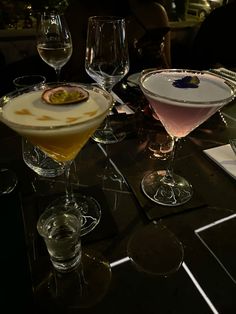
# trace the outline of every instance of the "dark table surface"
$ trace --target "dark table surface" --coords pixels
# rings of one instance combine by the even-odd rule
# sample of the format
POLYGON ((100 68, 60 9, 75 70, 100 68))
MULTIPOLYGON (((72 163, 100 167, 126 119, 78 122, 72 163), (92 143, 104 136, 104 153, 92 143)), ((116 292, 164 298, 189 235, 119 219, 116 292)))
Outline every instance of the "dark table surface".
MULTIPOLYGON (((108 286, 98 286, 97 293, 83 308, 76 298, 69 302, 58 301, 52 296, 45 296, 48 288, 46 283, 52 271, 44 243, 37 233, 36 224, 38 216, 55 196, 62 192, 63 178, 49 180, 38 177, 22 162, 21 137, 0 123, 1 165, 13 169, 16 173, 19 181, 16 189, 11 194, 0 197, 1 213, 1 269, 2 273, 1 288, 1 303, 6 305, 7 312, 11 313, 16 310, 26 313, 148 313, 202 313, 236 313, 236 296, 236 221, 234 215, 236 211, 236 199, 235 180, 204 154, 202 150, 228 143, 229 138, 236 138, 236 123, 223 122, 219 112, 181 141, 175 163, 175 171, 190 181, 193 185, 194 195, 191 201, 183 206, 173 207, 163 207, 148 200, 141 190, 140 182, 146 172, 156 169, 165 169, 166 162, 151 158, 148 143, 150 134, 161 131, 161 124, 137 108, 146 104, 138 90, 130 88, 125 91, 118 86, 116 92, 136 110, 135 115, 113 115, 113 124, 126 130, 127 136, 122 142, 104 147, 90 140, 82 150, 76 159, 77 175, 74 174, 74 188, 81 193, 92 196, 98 200, 102 209, 102 218, 96 229, 82 238, 84 252, 90 251, 103 258, 111 264, 111 277, 108 286), (128 259, 116 266, 115 262, 127 257, 127 242, 136 229, 143 225, 159 219, 176 235, 183 244, 184 250, 184 262, 178 271, 167 277, 151 275, 139 270, 128 259), (117 175, 112 179, 104 179, 104 170, 108 165, 117 175), (212 223, 226 217, 231 218, 216 225, 212 223), (125 179, 125 184, 121 178, 121 173, 125 179), (106 152, 111 162, 105 157, 106 152)), ((236 105, 230 104, 232 108, 236 105)))

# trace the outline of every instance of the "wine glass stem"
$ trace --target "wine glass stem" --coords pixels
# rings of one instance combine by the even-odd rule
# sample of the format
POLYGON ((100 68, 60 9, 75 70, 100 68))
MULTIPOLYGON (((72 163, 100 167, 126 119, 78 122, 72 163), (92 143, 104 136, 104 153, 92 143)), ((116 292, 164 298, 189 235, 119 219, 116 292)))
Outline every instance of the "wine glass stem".
POLYGON ((171 151, 169 160, 166 171, 166 174, 163 179, 164 182, 169 184, 173 183, 174 185, 173 170, 174 162, 177 146, 178 142, 178 138, 174 137, 172 137, 173 144, 172 149, 171 151))
MULTIPOLYGON (((111 111, 114 105, 114 100, 113 103, 112 107, 111 107, 109 112, 108 113, 108 114, 105 119, 104 129, 107 130, 112 129, 111 126, 111 120, 109 116, 110 115, 110 111, 111 111)), ((113 86, 106 87, 106 89, 103 85, 103 89, 107 91, 109 93, 111 93, 113 86)))
POLYGON ((61 81, 60 80, 60 78, 61 68, 56 68, 55 71, 56 72, 57 82, 61 81))
POLYGON ((70 173, 72 161, 71 161, 66 164, 65 169, 64 175, 65 177, 65 206, 70 205, 73 203, 76 203, 73 190, 71 179, 71 173, 70 173))

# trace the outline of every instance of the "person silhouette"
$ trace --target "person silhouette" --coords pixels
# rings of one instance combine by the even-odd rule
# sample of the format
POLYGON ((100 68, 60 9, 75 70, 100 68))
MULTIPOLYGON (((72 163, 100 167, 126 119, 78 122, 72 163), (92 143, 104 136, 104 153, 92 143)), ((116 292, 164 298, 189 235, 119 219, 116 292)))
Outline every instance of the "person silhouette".
POLYGON ((156 68, 167 68, 171 67, 170 38, 170 31, 168 15, 164 7, 158 2, 151 0, 130 0, 130 5, 132 13, 127 19, 128 23, 129 48, 130 54, 130 72, 138 72, 144 69, 155 67, 156 68))
POLYGON ((84 66, 86 42, 87 25, 89 17, 95 15, 109 15, 120 16, 126 18, 127 26, 127 36, 129 45, 130 65, 130 69, 129 73, 135 73, 145 68, 158 66, 165 67, 170 67, 171 62, 170 51, 170 36, 168 18, 167 14, 163 6, 152 0, 119 0, 119 6, 115 5, 113 1, 107 0, 102 0, 98 2, 97 0, 79 1, 73 0, 70 4, 65 12, 65 16, 72 36, 73 44, 73 53, 71 58, 62 70, 62 79, 73 81, 92 82, 86 73, 84 66))
POLYGON ((189 67, 202 70, 205 69, 220 67, 224 67, 228 68, 232 70, 236 69, 236 48, 234 44, 234 39, 232 38, 236 25, 236 0, 232 0, 227 4, 217 8, 210 13, 205 19, 202 23, 197 33, 192 45, 189 56, 189 67))

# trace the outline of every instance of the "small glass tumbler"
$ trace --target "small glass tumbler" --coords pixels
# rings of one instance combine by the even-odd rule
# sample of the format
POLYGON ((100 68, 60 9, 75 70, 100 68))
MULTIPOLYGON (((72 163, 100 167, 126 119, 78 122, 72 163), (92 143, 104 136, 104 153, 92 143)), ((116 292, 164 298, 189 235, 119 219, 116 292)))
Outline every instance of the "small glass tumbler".
POLYGON ((36 146, 35 146, 29 142, 26 138, 22 138, 22 153, 23 159, 26 165, 35 172, 39 175, 44 177, 51 178, 59 176, 63 174, 65 170, 64 164, 62 163, 57 162, 48 156, 36 146))
POLYGON ((41 215, 38 220, 37 225, 37 229, 39 233, 43 238, 46 244, 47 248, 52 264, 57 271, 64 273, 72 271, 81 264, 81 260, 82 254, 80 237, 81 227, 81 215, 79 209, 75 210, 74 209, 68 210, 51 207, 45 210, 41 215))
MULTIPOLYGON (((50 158, 37 147, 32 144, 26 139, 22 137, 22 153, 23 159, 27 166, 37 173, 39 175, 45 177, 55 177, 60 175, 64 173, 64 168, 61 164, 54 161, 50 158)), ((27 75, 16 77, 13 81, 15 88, 18 89, 45 83, 47 78, 42 75, 34 74, 36 75, 27 75)))
POLYGON ((36 75, 26 75, 18 77, 16 77, 13 81, 14 86, 18 89, 21 88, 27 87, 39 84, 42 84, 46 82, 46 78, 44 76, 35 74, 36 75))

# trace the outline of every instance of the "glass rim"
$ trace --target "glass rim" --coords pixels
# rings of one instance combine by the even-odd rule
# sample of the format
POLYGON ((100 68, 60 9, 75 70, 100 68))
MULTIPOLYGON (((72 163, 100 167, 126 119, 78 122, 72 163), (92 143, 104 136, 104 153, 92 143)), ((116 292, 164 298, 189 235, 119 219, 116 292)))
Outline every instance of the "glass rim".
POLYGON ((172 102, 171 105, 176 105, 181 104, 182 106, 186 106, 185 105, 189 107, 197 105, 207 107, 205 106, 209 107, 213 105, 218 105, 219 107, 232 101, 236 95, 236 85, 224 78, 223 78, 216 74, 205 70, 201 71, 202 70, 182 69, 154 69, 146 70, 144 69, 141 73, 140 77, 139 78, 139 85, 140 87, 146 94, 164 101, 168 101, 172 102), (143 86, 143 82, 147 79, 146 78, 154 74, 158 73, 162 73, 163 72, 170 72, 181 73, 185 71, 186 75, 190 73, 195 74, 202 75, 206 74, 210 76, 215 77, 228 86, 231 92, 231 95, 226 98, 225 97, 221 99, 210 101, 211 100, 195 101, 180 99, 176 99, 172 97, 163 96, 151 91, 147 88, 143 86))
POLYGON ((112 95, 103 89, 97 86, 89 84, 78 83, 74 82, 51 82, 47 83, 42 83, 28 87, 24 87, 9 93, 5 95, 0 98, 0 121, 4 122, 5 120, 7 125, 14 127, 15 126, 23 130, 34 130, 51 131, 61 129, 67 129, 81 125, 81 126, 94 121, 104 115, 104 113, 109 111, 113 103, 113 99, 112 95), (2 114, 3 110, 3 106, 7 104, 12 98, 19 96, 27 92, 30 92, 42 90, 46 90, 47 87, 68 86, 75 86, 83 88, 87 90, 91 90, 99 93, 103 95, 107 99, 109 104, 106 110, 93 118, 75 123, 71 124, 67 124, 51 126, 44 126, 22 125, 22 124, 10 121, 4 118, 2 114))
MULTIPOLYGON (((12 82, 13 82, 13 84, 17 85, 19 80, 25 79, 36 78, 42 79, 42 81, 37 83, 38 84, 34 84, 34 83, 29 86, 28 87, 33 86, 31 85, 36 85, 41 84, 46 82, 46 77, 44 75, 38 74, 25 74, 27 75, 22 75, 18 77, 15 77, 12 82)), ((27 86, 24 86, 25 89, 27 86)), ((19 85, 21 85, 20 83, 19 85)))
POLYGON ((104 15, 98 16, 100 15, 93 15, 95 16, 91 16, 87 19, 90 21, 97 20, 97 21, 112 22, 125 21, 125 18, 120 16, 108 15, 104 15))

